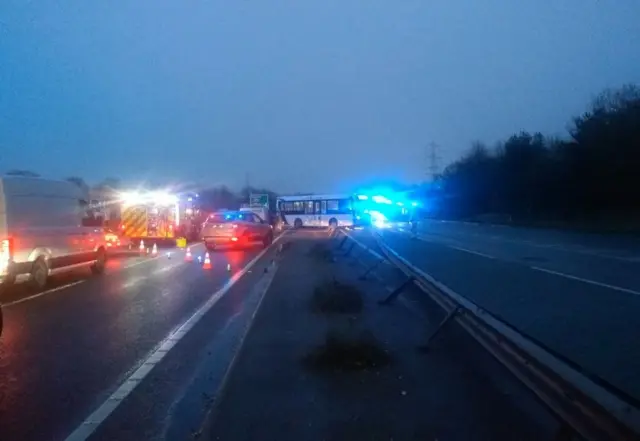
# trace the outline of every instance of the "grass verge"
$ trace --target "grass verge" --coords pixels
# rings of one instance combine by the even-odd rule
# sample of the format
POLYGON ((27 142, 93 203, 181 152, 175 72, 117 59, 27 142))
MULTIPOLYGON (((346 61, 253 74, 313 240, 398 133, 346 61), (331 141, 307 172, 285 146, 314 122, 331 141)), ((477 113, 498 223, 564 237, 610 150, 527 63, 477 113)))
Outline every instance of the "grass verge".
POLYGON ((316 347, 309 353, 303 357, 303 365, 307 368, 313 370, 340 371, 363 371, 381 368, 390 364, 392 360, 390 355, 370 332, 363 332, 356 336, 350 336, 333 330, 326 333, 324 343, 316 347))
POLYGON ((314 312, 329 314, 357 314, 362 312, 364 303, 362 293, 355 286, 343 283, 333 279, 320 284, 314 289, 311 301, 311 307, 314 312))

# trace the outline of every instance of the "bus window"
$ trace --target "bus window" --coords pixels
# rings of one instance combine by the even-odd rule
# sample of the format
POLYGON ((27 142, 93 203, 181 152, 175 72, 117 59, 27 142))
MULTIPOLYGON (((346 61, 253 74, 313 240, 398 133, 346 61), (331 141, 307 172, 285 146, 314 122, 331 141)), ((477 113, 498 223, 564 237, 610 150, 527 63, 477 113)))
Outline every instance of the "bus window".
POLYGON ((348 214, 352 213, 352 207, 351 200, 347 199, 342 199, 338 200, 331 200, 327 201, 327 214, 348 214))

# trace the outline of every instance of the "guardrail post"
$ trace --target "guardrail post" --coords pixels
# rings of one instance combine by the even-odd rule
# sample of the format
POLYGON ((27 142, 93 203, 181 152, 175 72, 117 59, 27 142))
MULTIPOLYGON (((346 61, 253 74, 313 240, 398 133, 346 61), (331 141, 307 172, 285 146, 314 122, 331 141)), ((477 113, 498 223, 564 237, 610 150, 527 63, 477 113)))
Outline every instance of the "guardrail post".
POLYGON ((353 250, 356 245, 355 241, 354 243, 353 241, 351 245, 343 255, 344 256, 346 257, 350 255, 350 254, 353 250))
POLYGON ((380 263, 384 262, 386 260, 383 258, 376 260, 376 262, 369 267, 359 278, 361 280, 366 280, 367 276, 374 270, 378 267, 380 263))
POLYGON ((444 327, 460 312, 460 308, 457 307, 450 311, 447 315, 440 323, 436 328, 428 337, 424 345, 419 346, 419 349, 424 352, 428 352, 430 344, 444 327))
POLYGON ((344 245, 349 238, 346 234, 343 239, 341 241, 338 247, 338 249, 342 249, 344 245))
POLYGON ((393 291, 384 299, 378 302, 379 305, 388 305, 392 303, 401 293, 406 287, 413 283, 415 277, 408 277, 404 282, 393 291))

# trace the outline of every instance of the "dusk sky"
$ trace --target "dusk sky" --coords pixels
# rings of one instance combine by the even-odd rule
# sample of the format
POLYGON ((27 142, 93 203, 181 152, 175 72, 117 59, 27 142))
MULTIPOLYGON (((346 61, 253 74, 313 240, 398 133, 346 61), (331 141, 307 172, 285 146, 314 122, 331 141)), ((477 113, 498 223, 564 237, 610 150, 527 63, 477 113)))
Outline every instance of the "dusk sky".
POLYGON ((585 110, 593 96, 604 88, 640 81, 640 0, 449 0, 445 1, 411 0, 272 0, 176 1, 0 0, 0 172, 23 168, 51 177, 81 176, 92 184, 110 176, 130 182, 141 179, 187 181, 242 187, 248 174, 251 184, 283 192, 352 190, 358 183, 386 179, 417 181, 425 178, 428 164, 425 146, 432 141, 440 145, 443 165, 461 155, 474 139, 492 143, 520 129, 562 135, 573 116, 585 110))

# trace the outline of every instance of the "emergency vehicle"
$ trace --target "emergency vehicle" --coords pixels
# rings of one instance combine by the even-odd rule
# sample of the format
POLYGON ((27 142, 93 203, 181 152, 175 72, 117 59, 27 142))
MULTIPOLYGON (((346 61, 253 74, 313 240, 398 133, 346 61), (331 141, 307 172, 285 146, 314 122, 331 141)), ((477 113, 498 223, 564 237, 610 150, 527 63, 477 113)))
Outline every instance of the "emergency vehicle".
POLYGON ((180 211, 178 196, 161 192, 154 192, 142 193, 133 192, 120 194, 121 214, 119 232, 131 240, 155 240, 176 239, 176 231, 180 225, 180 211))

